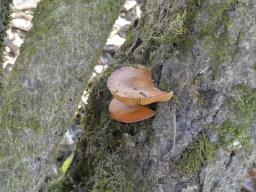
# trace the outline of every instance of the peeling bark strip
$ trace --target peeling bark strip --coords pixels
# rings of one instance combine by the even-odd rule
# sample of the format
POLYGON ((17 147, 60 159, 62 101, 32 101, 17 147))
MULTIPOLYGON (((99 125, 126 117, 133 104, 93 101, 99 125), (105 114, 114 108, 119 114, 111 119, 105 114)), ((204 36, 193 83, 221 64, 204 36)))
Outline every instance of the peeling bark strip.
POLYGON ((81 124, 85 129, 85 138, 79 143, 75 158, 75 162, 64 179, 58 183, 61 189, 67 188, 74 191, 124 191, 182 192, 199 191, 208 192, 239 191, 243 180, 247 174, 247 169, 255 160, 255 146, 256 86, 255 63, 256 1, 250 0, 241 1, 229 0, 222 1, 214 0, 161 1, 155 0, 149 0, 143 8, 144 13, 141 19, 128 34, 128 40, 117 54, 113 62, 121 66, 133 63, 143 64, 152 69, 155 82, 159 82, 160 88, 166 91, 174 90, 175 96, 174 101, 157 105, 157 114, 153 121, 129 125, 125 125, 114 122, 109 118, 107 107, 111 99, 111 95, 106 89, 106 80, 113 69, 109 69, 96 81, 92 83, 90 95, 87 101, 86 112, 81 124), (171 116, 171 108, 176 104, 176 119, 171 116), (173 154, 174 144, 173 139, 176 134, 175 151, 173 154), (236 155, 231 157, 233 150, 236 155))
POLYGON ((20 48, 21 46, 24 42, 26 35, 31 29, 33 25, 32 24, 33 13, 35 8, 36 8, 38 3, 41 0, 13 0, 12 5, 13 9, 12 12, 13 12, 10 16, 11 20, 10 25, 6 33, 5 42, 4 41, 5 46, 4 57, 4 61, 2 66, 3 70, 7 73, 11 72, 14 67, 16 60, 20 53, 20 48))

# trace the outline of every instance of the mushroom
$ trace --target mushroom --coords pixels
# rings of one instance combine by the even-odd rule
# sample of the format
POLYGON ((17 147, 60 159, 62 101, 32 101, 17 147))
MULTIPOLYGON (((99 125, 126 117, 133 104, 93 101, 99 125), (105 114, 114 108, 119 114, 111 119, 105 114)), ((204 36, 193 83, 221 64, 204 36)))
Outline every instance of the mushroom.
POLYGON ((146 105, 157 102, 161 102, 168 101, 173 96, 173 92, 168 93, 160 90, 156 88, 153 82, 150 70, 142 66, 134 67, 130 66, 126 66, 113 72, 108 79, 107 84, 108 88, 111 92, 114 97, 111 102, 109 106, 109 111, 112 118, 118 121, 125 123, 132 123, 144 120, 149 118, 155 115, 155 111, 152 110, 148 107, 141 105, 146 105))
POLYGON ((112 118, 118 121, 125 123, 132 123, 144 120, 149 118, 155 115, 155 111, 154 111, 149 108, 145 106, 135 105, 128 105, 114 98, 110 103, 109 106, 109 111, 111 115, 112 118))
POLYGON ((107 85, 113 96, 124 103, 130 105, 146 105, 157 102, 164 102, 169 100, 173 96, 173 92, 169 92, 169 93, 162 91, 155 87, 152 79, 150 70, 142 66, 134 67, 130 66, 126 66, 113 72, 107 81, 107 85))

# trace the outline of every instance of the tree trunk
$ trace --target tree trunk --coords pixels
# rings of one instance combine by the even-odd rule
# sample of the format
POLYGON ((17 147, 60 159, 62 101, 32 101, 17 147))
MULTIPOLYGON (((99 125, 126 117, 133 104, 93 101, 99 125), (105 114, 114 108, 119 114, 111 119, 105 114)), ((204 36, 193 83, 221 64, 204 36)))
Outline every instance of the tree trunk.
POLYGON ((51 0, 42 0, 35 12, 33 23, 34 27, 29 33, 25 42, 21 49, 21 54, 17 61, 17 67, 9 74, 4 77, 4 87, 1 91, 0 100, 0 125, 1 129, 0 136, 1 140, 0 151, 0 191, 4 192, 37 191, 42 180, 52 172, 52 163, 55 163, 55 149, 58 142, 65 129, 70 126, 71 118, 75 111, 79 100, 89 76, 91 69, 96 62, 114 22, 114 20, 118 15, 119 8, 123 1, 109 0, 77 0, 73 1, 51 0))
POLYGON ((74 162, 69 172, 63 180, 57 181, 52 185, 52 189, 63 191, 128 191, 181 192, 200 191, 207 192, 240 191, 244 179, 255 160, 255 146, 256 86, 256 41, 255 37, 256 29, 256 1, 252 0, 188 0, 184 1, 148 0, 144 8, 144 16, 130 31, 127 42, 116 56, 111 68, 98 79, 91 88, 90 96, 83 121, 86 133, 79 145, 74 162), (110 73, 117 68, 131 64, 141 64, 151 68, 156 85, 166 91, 173 90, 175 96, 170 102, 158 104, 152 107, 156 109, 157 113, 153 119, 129 125, 116 122, 109 117, 108 105, 112 97, 106 86, 106 81, 110 73))

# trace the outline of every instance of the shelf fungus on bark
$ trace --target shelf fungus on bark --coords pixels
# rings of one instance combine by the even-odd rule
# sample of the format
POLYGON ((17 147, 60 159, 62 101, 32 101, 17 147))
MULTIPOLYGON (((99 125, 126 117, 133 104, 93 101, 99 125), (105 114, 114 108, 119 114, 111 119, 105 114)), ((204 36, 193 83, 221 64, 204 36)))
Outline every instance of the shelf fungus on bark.
POLYGON ((134 67, 130 66, 126 66, 113 72, 108 79, 107 84, 108 88, 111 92, 114 98, 111 102, 109 106, 109 111, 112 118, 118 121, 125 123, 132 123, 144 120, 149 118, 155 115, 155 111, 144 105, 146 105, 157 102, 164 102, 170 100, 173 95, 173 91, 168 93, 160 90, 154 85, 150 70, 142 66, 134 67))
POLYGON ((118 121, 125 123, 132 123, 141 121, 149 118, 155 115, 155 111, 151 110, 149 107, 138 105, 128 105, 114 98, 110 103, 109 106, 109 111, 111 115, 112 118, 118 121))
POLYGON ((137 104, 138 105, 146 105, 157 102, 164 102, 170 100, 173 95, 173 92, 169 92, 169 93, 162 91, 155 87, 152 79, 150 70, 142 66, 134 67, 130 66, 126 66, 113 72, 109 78, 107 82, 108 89, 109 89, 114 97, 119 100, 126 104, 133 105, 137 104))

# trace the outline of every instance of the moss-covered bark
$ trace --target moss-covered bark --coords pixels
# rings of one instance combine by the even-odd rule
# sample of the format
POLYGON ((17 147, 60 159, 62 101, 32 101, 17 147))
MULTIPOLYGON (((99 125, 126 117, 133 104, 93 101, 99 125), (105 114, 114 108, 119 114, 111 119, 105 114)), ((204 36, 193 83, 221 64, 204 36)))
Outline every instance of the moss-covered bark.
POLYGON ((123 134, 129 134, 136 135, 143 129, 152 129, 151 123, 153 119, 150 119, 142 123, 136 123, 132 125, 124 125, 121 123, 116 122, 109 117, 108 106, 112 98, 111 94, 108 90, 106 84, 108 76, 116 69, 121 67, 114 63, 104 74, 96 79, 93 87, 90 87, 90 97, 88 101, 88 105, 86 107, 86 117, 81 121, 85 129, 85 133, 86 137, 80 142, 76 156, 70 171, 63 179, 54 181, 50 186, 50 191, 86 191, 104 192, 109 191, 109 192, 116 191, 128 191, 126 192, 134 191, 136 187, 135 180, 140 179, 137 175, 133 174, 132 170, 138 167, 125 158, 123 159, 118 156, 122 154, 125 156, 127 152, 123 144, 124 139, 123 134))
MULTIPOLYGON (((243 167, 249 167, 255 159, 255 149, 248 147, 255 142, 255 116, 256 112, 255 99, 256 95, 255 60, 256 6, 254 1, 211 0, 162 1, 148 0, 144 8, 144 15, 135 28, 131 29, 127 42, 117 56, 112 67, 92 84, 85 117, 82 124, 85 130, 85 136, 81 139, 73 164, 65 177, 57 180, 50 186, 50 191, 94 191, 100 192, 125 191, 129 192, 138 191, 170 192, 185 191, 238 191, 247 170, 243 167), (142 64, 151 68, 156 85, 162 89, 174 91, 175 96, 173 101, 152 106, 157 112, 156 118, 134 124, 127 125, 116 122, 111 119, 108 112, 108 105, 111 99, 111 95, 106 86, 106 81, 111 72, 117 68, 132 64, 142 64), (178 131, 173 130, 175 123, 178 131)), ((1 134, 4 144, 0 148, 1 166, 8 167, 20 173, 19 177, 7 169, 0 181, 4 183, 4 191, 31 189, 44 173, 40 167, 51 158, 43 159, 52 151, 44 149, 54 146, 56 130, 63 130, 75 106, 70 104, 82 94, 75 95, 86 79, 88 70, 82 67, 85 62, 88 68, 95 63, 95 50, 101 47, 108 32, 98 22, 106 22, 110 17, 112 23, 112 8, 114 1, 95 2, 80 0, 70 4, 59 0, 50 1, 44 0, 36 13, 34 28, 25 44, 15 73, 8 81, 0 115, 0 126, 3 130, 1 134), (103 17, 99 10, 109 13, 109 17, 103 17), (31 183, 31 175, 35 178, 31 183)))
POLYGON ((0 191, 16 192, 21 191, 37 191, 39 186, 45 177, 51 176, 52 168, 52 163, 55 163, 55 149, 60 137, 69 126, 86 82, 90 76, 91 69, 95 64, 111 29, 115 18, 117 18, 120 6, 123 1, 109 0, 92 1, 88 0, 67 1, 59 0, 42 0, 35 12, 33 21, 34 27, 28 34, 24 44, 21 48, 21 52, 19 57, 16 62, 17 66, 10 75, 5 76, 4 80, 5 82, 3 91, 1 93, 0 127, 1 131, 0 136, 1 140, 0 151, 0 191))
POLYGON ((255 143, 255 105, 256 87, 254 49, 255 42, 254 33, 256 29, 254 19, 255 13, 255 1, 244 1, 240 2, 231 0, 223 1, 211 0, 197 1, 193 0, 181 1, 165 1, 149 0, 144 7, 144 15, 136 28, 131 30, 127 42, 117 56, 115 63, 119 66, 134 64, 142 64, 152 69, 156 85, 165 90, 173 90, 175 95, 173 101, 155 106, 157 110, 156 118, 138 124, 126 125, 115 122, 109 118, 107 108, 111 98, 110 94, 106 88, 106 81, 109 71, 95 83, 90 97, 84 124, 86 132, 85 137, 82 141, 76 154, 76 160, 64 180, 65 186, 73 186, 72 190, 79 191, 78 186, 84 191, 120 191, 124 188, 128 191, 169 191, 238 191, 242 180, 246 176, 245 161, 248 168, 255 157, 255 150, 247 146, 255 143), (176 136, 173 130, 174 123, 178 126, 176 136), (174 136, 176 140, 176 144, 174 149, 174 136), (178 112, 173 112, 174 106, 178 112), (178 120, 173 122, 173 116, 178 120), (238 170, 235 175, 233 169, 238 170), (115 179, 124 177, 125 179, 115 179))

